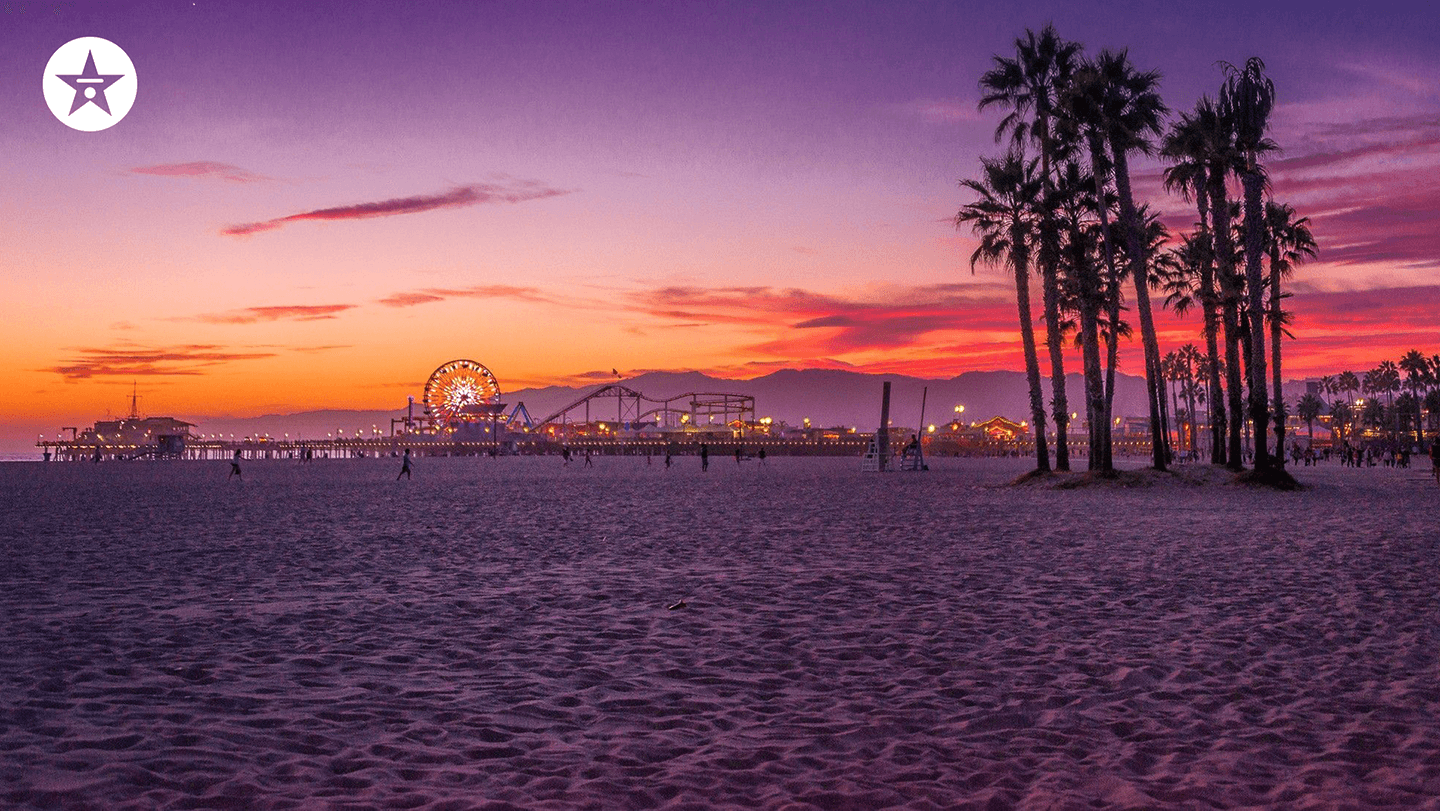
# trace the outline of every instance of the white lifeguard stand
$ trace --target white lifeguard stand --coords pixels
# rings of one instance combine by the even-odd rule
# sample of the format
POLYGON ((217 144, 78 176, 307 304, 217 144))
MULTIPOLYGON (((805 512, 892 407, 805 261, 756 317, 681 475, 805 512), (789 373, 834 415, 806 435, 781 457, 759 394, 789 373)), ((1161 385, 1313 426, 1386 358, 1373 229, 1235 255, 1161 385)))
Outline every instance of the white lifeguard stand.
POLYGON ((869 443, 866 452, 862 458, 861 467, 861 472, 879 472, 882 470, 880 453, 877 439, 872 438, 869 443))

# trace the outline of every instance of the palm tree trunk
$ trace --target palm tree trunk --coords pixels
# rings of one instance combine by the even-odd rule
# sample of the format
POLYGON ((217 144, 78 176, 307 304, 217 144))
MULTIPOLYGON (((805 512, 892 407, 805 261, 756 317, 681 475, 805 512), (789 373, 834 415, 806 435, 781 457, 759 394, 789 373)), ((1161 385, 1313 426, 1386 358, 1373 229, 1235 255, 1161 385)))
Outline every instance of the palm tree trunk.
POLYGON ((1207 183, 1211 204, 1210 208, 1213 240, 1225 338, 1226 392, 1229 422, 1226 437, 1227 442, 1226 463, 1230 469, 1238 471, 1243 468, 1243 409, 1241 397, 1242 385, 1239 352, 1240 334, 1237 303, 1238 290, 1233 263, 1233 245, 1228 203, 1226 198, 1223 172, 1211 167, 1207 183))
POLYGON ((1179 406, 1179 383, 1178 379, 1170 381, 1169 392, 1171 398, 1172 412, 1175 418, 1176 446, 1177 449, 1183 449, 1184 441, 1184 432, 1183 423, 1179 406))
POLYGON ((1204 325, 1204 333, 1208 362, 1206 371, 1209 390, 1208 406, 1210 415, 1211 464, 1226 464, 1225 433, 1226 418, 1224 401, 1221 397, 1220 367, 1217 338, 1218 322, 1215 275, 1215 245, 1206 189, 1202 181, 1197 178, 1195 194, 1203 238, 1203 259, 1200 271, 1200 294, 1204 325))
POLYGON ((1045 317, 1047 333, 1046 339, 1051 368, 1052 411, 1056 434, 1056 471, 1069 471, 1068 444, 1066 440, 1068 420, 1068 403, 1065 390, 1065 375, 1063 353, 1063 340, 1060 329, 1059 288, 1058 273, 1054 262, 1049 262, 1043 267, 1045 317))
MULTIPOLYGON (((1095 431, 1097 438, 1103 445, 1099 469, 1103 471, 1113 471, 1113 407, 1116 373, 1118 362, 1118 333, 1113 329, 1119 320, 1119 271, 1115 259, 1109 219, 1109 210, 1105 200, 1105 185, 1101 159, 1105 153, 1104 143, 1098 136, 1090 136, 1089 141, 1093 177, 1096 190, 1096 200, 1109 284, 1106 299, 1108 314, 1112 328, 1108 336, 1108 354, 1105 375, 1103 414, 1097 415, 1100 423, 1095 431)), ((1092 456, 1098 451, 1092 444, 1092 456)))
POLYGON ((1045 432, 1045 415, 1037 352, 1031 312, 1028 271, 1028 257, 1020 246, 1025 244, 1026 235, 1022 228, 1013 228, 1011 232, 1014 249, 1013 261, 1015 272, 1017 302, 1026 367, 1032 421, 1036 446, 1036 469, 1041 472, 1049 472, 1051 468, 1045 432))
POLYGON ((1272 246, 1270 256, 1271 339, 1273 396, 1275 424, 1274 431, 1276 439, 1274 464, 1277 469, 1283 469, 1285 465, 1286 408, 1283 393, 1281 364, 1282 346, 1281 276, 1279 250, 1272 235, 1272 246))
POLYGON ((1161 369, 1158 343, 1149 300, 1147 259, 1143 249, 1143 231, 1131 192, 1125 148, 1112 142, 1111 151, 1118 196, 1130 255, 1131 271, 1136 290, 1136 304, 1139 315, 1146 363, 1147 386, 1149 402, 1153 465, 1158 470, 1166 470, 1166 438, 1162 421, 1163 398, 1160 375, 1161 369))
POLYGON ((1044 286, 1043 298, 1047 331, 1047 344, 1051 365, 1052 412, 1056 430, 1056 471, 1070 471, 1067 437, 1068 417, 1068 403, 1066 395, 1062 339, 1060 325, 1058 262, 1059 258, 1058 236, 1052 209, 1052 186, 1048 118, 1042 115, 1037 122, 1040 131, 1042 172, 1042 197, 1040 231, 1040 261, 1044 286))
POLYGON ((1246 277, 1251 338, 1249 373, 1250 416, 1253 422, 1253 435, 1255 446, 1255 468, 1259 470, 1269 467, 1272 463, 1267 447, 1269 436, 1268 382, 1266 378, 1266 343, 1264 329, 1264 278, 1262 264, 1264 236, 1263 190, 1264 178, 1257 170, 1243 173, 1242 184, 1244 188, 1246 277))
POLYGON ((1192 458, 1198 462, 1199 456, 1197 447, 1198 433, 1198 427, 1197 423, 1198 417, 1195 404, 1195 381, 1192 375, 1187 383, 1186 391, 1190 415, 1190 447, 1192 458))
POLYGON ((1098 449, 1099 439, 1097 435, 1100 425, 1104 420, 1104 394, 1099 351, 1097 310, 1098 306, 1099 282, 1097 270, 1085 255, 1084 241, 1080 238, 1077 226, 1071 242, 1075 247, 1072 260, 1082 281, 1080 301, 1083 361, 1086 390, 1086 402, 1089 425, 1089 453, 1087 459, 1087 470, 1107 470, 1101 467, 1102 459, 1098 449))

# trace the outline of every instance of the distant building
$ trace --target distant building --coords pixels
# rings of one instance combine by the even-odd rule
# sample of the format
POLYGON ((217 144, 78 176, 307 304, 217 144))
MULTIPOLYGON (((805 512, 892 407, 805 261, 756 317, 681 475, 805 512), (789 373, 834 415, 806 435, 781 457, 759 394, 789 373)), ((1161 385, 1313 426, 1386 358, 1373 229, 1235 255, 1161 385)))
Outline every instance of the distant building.
POLYGON ((184 449, 193 424, 169 417, 153 417, 141 418, 133 416, 116 420, 97 421, 92 427, 85 430, 76 439, 76 443, 93 447, 122 455, 153 454, 163 456, 179 455, 184 449))

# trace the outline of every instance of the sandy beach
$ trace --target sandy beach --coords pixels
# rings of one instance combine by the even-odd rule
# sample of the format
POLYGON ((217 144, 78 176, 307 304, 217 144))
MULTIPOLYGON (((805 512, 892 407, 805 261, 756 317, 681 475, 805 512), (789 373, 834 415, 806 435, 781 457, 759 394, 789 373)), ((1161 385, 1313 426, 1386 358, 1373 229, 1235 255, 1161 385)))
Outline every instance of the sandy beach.
POLYGON ((860 474, 856 460, 772 458, 766 467, 717 458, 706 475, 689 456, 670 469, 635 458, 597 458, 593 470, 551 458, 417 460, 414 480, 396 482, 397 460, 245 463, 243 482, 226 480, 227 463, 0 464, 0 806, 18 808, 771 809, 1440 808, 1440 493, 1425 462, 1410 470, 1297 468, 1305 492, 1277 493, 1217 484, 1063 490, 1002 485, 1029 467, 1026 460, 936 460, 929 474, 860 474))

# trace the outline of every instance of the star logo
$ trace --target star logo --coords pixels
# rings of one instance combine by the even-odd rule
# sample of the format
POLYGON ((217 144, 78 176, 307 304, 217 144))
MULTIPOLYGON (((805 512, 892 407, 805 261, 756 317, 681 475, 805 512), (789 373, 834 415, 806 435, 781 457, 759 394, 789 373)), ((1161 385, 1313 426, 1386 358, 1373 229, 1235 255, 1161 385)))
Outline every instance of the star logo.
POLYGON ((87 51, 86 61, 81 74, 63 75, 56 76, 75 88, 75 95, 70 110, 71 116, 84 105, 93 103, 108 115, 112 115, 105 94, 105 89, 120 79, 124 78, 124 74, 100 75, 96 68, 92 51, 87 51))
POLYGON ((135 66, 123 49, 109 41, 98 37, 83 37, 65 43, 51 56, 42 79, 42 87, 47 105, 58 120, 76 130, 91 132, 107 129, 115 125, 127 115, 133 105, 138 87, 135 66))

